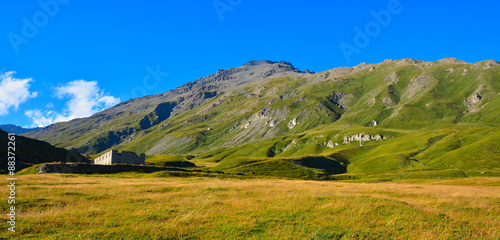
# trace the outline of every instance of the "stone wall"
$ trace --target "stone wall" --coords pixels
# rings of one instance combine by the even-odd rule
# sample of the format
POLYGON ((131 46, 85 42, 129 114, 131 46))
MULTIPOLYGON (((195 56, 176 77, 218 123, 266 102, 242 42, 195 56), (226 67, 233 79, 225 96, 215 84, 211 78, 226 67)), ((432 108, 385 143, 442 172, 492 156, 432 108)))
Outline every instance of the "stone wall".
POLYGON ((120 163, 139 164, 145 164, 145 155, 144 153, 139 155, 139 156, 134 152, 128 152, 124 151, 120 153, 117 152, 113 152, 112 155, 112 163, 120 163))
POLYGON ((96 165, 102 165, 123 164, 145 164, 145 154, 136 155, 138 154, 131 152, 122 151, 121 153, 116 150, 112 150, 108 152, 107 152, 95 159, 93 163, 96 165))
POLYGON ((37 167, 37 174, 52 173, 64 173, 87 174, 93 174, 97 173, 104 174, 126 172, 133 172, 150 173, 164 171, 175 172, 190 172, 184 169, 172 167, 158 167, 130 165, 99 165, 77 164, 44 164, 37 167))
POLYGON ((113 152, 117 152, 116 150, 112 150, 102 155, 95 159, 94 159, 93 163, 97 165, 111 165, 113 164, 112 161, 113 152))

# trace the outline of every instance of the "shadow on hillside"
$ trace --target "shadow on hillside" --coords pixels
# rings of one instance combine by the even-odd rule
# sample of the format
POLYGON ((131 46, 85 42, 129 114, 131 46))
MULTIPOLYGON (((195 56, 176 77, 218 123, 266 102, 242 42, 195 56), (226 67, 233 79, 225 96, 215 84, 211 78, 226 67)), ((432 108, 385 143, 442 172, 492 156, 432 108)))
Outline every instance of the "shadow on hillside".
POLYGON ((292 160, 290 161, 295 164, 310 168, 324 170, 324 172, 331 175, 336 174, 342 174, 347 172, 347 170, 345 166, 339 162, 329 158, 322 156, 311 156, 309 157, 305 157, 300 159, 292 160))

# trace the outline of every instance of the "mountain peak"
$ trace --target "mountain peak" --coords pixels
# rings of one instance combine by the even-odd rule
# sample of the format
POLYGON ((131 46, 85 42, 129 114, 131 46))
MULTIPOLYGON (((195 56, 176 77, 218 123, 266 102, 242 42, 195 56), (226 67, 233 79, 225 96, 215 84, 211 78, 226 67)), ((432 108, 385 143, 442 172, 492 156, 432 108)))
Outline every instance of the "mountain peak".
POLYGON ((425 62, 427 61, 423 61, 410 58, 403 58, 405 59, 398 60, 395 62, 402 64, 416 64, 424 62, 425 62))
POLYGON ((261 60, 252 60, 243 65, 242 67, 246 67, 259 66, 269 65, 273 66, 274 65, 283 70, 293 72, 310 74, 314 74, 314 72, 308 69, 302 71, 295 67, 292 63, 285 61, 281 61, 261 60))
POLYGON ((450 57, 452 58, 446 58, 436 61, 440 63, 457 64, 467 64, 467 62, 459 60, 456 59, 456 58, 450 57))
POLYGON ((282 64, 290 66, 294 67, 293 66, 290 62, 284 61, 276 62, 278 61, 264 60, 253 60, 243 65, 250 66, 258 65, 271 64, 282 64))

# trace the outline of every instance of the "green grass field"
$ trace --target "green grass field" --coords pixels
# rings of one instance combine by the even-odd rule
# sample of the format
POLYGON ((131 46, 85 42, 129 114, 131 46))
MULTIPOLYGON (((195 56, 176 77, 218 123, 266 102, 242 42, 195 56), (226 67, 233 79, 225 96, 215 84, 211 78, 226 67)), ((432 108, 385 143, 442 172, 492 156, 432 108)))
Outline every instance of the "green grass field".
MULTIPOLYGON (((175 178, 171 177, 159 178, 160 174, 128 174, 83 176, 54 174, 18 176, 18 211, 17 231, 14 235, 7 232, 6 215, 2 215, 4 229, 0 234, 1 239, 500 239, 500 177, 474 177, 441 179, 401 180, 393 182, 371 183, 361 180, 357 182, 289 180, 251 177, 245 179, 204 177, 175 178)), ((0 188, 1 196, 7 196, 7 188, 0 188)), ((7 205, 5 200, 1 205, 5 213, 7 205)))

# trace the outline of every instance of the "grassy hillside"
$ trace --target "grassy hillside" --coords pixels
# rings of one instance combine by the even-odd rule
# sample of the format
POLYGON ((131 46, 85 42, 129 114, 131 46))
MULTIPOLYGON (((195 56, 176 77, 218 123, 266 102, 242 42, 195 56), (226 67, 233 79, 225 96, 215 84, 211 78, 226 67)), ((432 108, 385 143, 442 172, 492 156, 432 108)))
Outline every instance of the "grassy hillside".
POLYGON ((196 165, 189 161, 188 162, 189 157, 184 157, 176 155, 159 155, 149 156, 150 155, 146 156, 146 165, 156 166, 163 167, 196 167, 196 165))
POLYGON ((136 141, 116 147, 120 149, 157 154, 192 154, 197 156, 192 161, 218 170, 281 176, 280 169, 292 176, 324 175, 326 169, 305 167, 289 159, 306 159, 312 156, 328 159, 345 167, 348 173, 361 174, 370 174, 424 170, 463 169, 480 171, 499 170, 500 158, 500 69, 499 64, 493 61, 486 61, 470 64, 451 59, 429 62, 405 59, 369 65, 365 64, 352 68, 334 69, 307 77, 283 77, 253 82, 240 89, 222 95, 201 106, 164 121, 157 128, 137 133, 136 141))
MULTIPOLYGON (((193 95, 192 105, 172 114, 177 103, 157 101, 160 96, 151 96, 121 104, 115 108, 131 107, 132 102, 151 101, 151 105, 141 105, 142 110, 129 114, 121 112, 99 126, 99 113, 88 120, 82 119, 80 125, 89 126, 93 131, 65 133, 70 130, 57 130, 54 136, 61 136, 58 146, 73 147, 96 154, 109 148, 145 153, 149 155, 178 155, 198 166, 220 171, 261 175, 298 177, 308 179, 326 179, 336 174, 376 174, 418 171, 451 170, 498 171, 500 160, 500 63, 493 61, 470 63, 449 59, 432 62, 405 59, 396 61, 388 60, 378 64, 363 64, 350 68, 344 67, 313 74, 283 74, 276 76, 256 77, 250 73, 252 81, 240 80, 248 78, 234 78, 240 84, 214 93, 210 84, 230 84, 234 72, 247 73, 238 68, 218 73, 222 79, 205 83, 201 88, 197 80, 185 86, 198 87, 197 94, 193 95)), ((109 112, 119 111, 113 108, 109 112)))

